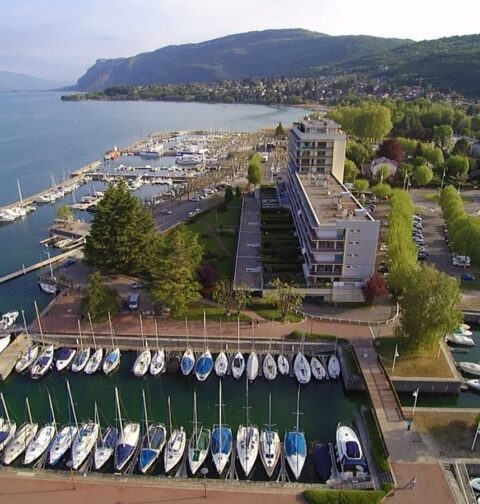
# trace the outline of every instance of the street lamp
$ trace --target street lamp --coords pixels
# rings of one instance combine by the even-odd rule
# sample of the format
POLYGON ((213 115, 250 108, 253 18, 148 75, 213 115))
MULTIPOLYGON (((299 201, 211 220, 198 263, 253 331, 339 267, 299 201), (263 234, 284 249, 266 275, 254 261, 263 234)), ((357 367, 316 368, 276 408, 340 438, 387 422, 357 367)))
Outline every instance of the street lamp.
POLYGON ((207 498, 207 482, 206 477, 209 471, 208 468, 204 467, 200 469, 200 471, 204 478, 204 498, 207 498))
POLYGON ((416 409, 419 392, 419 388, 417 386, 417 388, 412 394, 414 398, 414 406, 413 404, 412 414, 411 418, 408 423, 407 430, 411 430, 414 421, 414 417, 416 409))

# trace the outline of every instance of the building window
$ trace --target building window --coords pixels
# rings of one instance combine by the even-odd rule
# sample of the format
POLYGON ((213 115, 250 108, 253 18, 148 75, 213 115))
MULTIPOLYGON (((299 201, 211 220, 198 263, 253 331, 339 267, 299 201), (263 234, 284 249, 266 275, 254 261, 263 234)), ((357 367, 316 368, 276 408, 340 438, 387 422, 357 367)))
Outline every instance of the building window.
POLYGON ((346 268, 351 270, 353 269, 357 269, 357 265, 347 265, 346 268))
POLYGON ((361 244, 357 241, 351 241, 347 243, 349 243, 349 245, 357 245, 361 244))
POLYGON ((359 255, 360 254, 352 253, 351 254, 347 254, 347 257, 358 257, 359 255))

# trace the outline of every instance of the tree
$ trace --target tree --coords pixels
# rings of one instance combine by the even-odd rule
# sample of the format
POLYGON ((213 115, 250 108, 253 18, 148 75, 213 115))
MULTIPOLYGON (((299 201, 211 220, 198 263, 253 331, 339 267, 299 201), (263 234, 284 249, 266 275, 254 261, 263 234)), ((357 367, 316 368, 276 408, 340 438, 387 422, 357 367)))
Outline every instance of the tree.
POLYGON ((155 241, 155 247, 153 257, 151 261, 149 288, 151 298, 154 303, 170 309, 172 316, 184 315, 190 302, 198 299, 200 286, 198 282, 197 270, 202 258, 203 248, 198 242, 198 235, 186 226, 181 225, 164 235, 158 236, 155 241))
POLYGON ((57 208, 56 213, 56 218, 62 220, 66 221, 70 221, 74 219, 74 214, 72 209, 66 205, 62 205, 57 208))
POLYGON ((237 303, 238 314, 239 313, 251 304, 253 298, 252 293, 248 285, 244 284, 239 284, 236 288, 234 292, 234 296, 237 303))
POLYGON ((293 310, 301 306, 304 298, 304 295, 297 291, 293 285, 286 282, 282 282, 278 277, 273 282, 274 289, 266 294, 267 301, 271 303, 280 311, 282 320, 284 321, 289 311, 293 310))
POLYGON ((429 265, 418 268, 415 274, 408 276, 405 290, 399 300, 401 308, 401 331, 409 340, 409 345, 413 350, 432 349, 448 334, 452 332, 463 320, 462 313, 459 308, 460 300, 460 294, 459 281, 436 269, 429 265))
POLYGON ((353 132, 356 136, 373 141, 379 140, 387 135, 392 128, 391 115, 389 109, 381 105, 375 104, 368 104, 360 108, 353 121, 353 132))
POLYGON ((404 154, 402 147, 400 143, 397 139, 393 138, 388 138, 383 141, 377 152, 377 157, 384 157, 395 162, 399 163, 402 161, 404 154))
POLYGON ((219 280, 216 284, 213 290, 212 294, 215 301, 223 306, 225 311, 225 315, 229 316, 231 313, 231 306, 233 302, 235 293, 233 287, 233 282, 228 278, 224 277, 219 280))
POLYGON ((218 278, 218 272, 212 267, 208 261, 203 260, 197 270, 198 278, 200 283, 204 289, 211 289, 215 284, 218 278))
POLYGON ((238 198, 236 199, 241 198, 242 194, 240 187, 241 186, 236 186, 235 191, 235 197, 238 198))
POLYGON ((376 174, 375 176, 376 180, 382 182, 389 179, 391 175, 391 170, 389 166, 385 164, 383 164, 376 170, 376 174))
POLYGON ((279 122, 278 126, 276 128, 275 132, 275 136, 283 136, 284 134, 284 130, 283 126, 281 122, 279 122))
POLYGON ((413 177, 415 181, 418 186, 423 186, 428 184, 433 178, 433 171, 429 166, 425 165, 415 166, 413 173, 413 177))
POLYGON ((369 184, 368 180, 364 179, 355 179, 353 183, 355 190, 360 193, 365 191, 369 188, 369 184))
POLYGON ((256 186, 262 183, 263 177, 263 171, 260 162, 256 159, 252 159, 248 166, 247 178, 249 183, 255 187, 256 186))
POLYGON ((234 198, 233 190, 231 186, 229 185, 227 185, 225 189, 225 194, 224 198, 226 203, 227 203, 231 202, 234 198))
POLYGON ((360 172, 360 171, 357 167, 354 162, 348 159, 345 159, 344 170, 344 182, 352 182, 356 179, 360 172))
POLYGON ((360 170, 364 164, 369 161, 373 158, 373 153, 370 149, 363 145, 354 141, 349 140, 347 144, 346 152, 346 156, 349 160, 353 161, 360 170))
POLYGON ((453 130, 451 126, 445 124, 440 126, 435 126, 433 130, 433 139, 436 146, 440 146, 444 150, 448 148, 450 144, 451 138, 453 135, 453 130))
POLYGON ((96 272, 88 276, 88 282, 81 301, 82 314, 86 315, 90 314, 93 322, 101 322, 107 320, 108 314, 117 312, 120 308, 121 302, 118 293, 115 289, 110 288, 104 284, 100 273, 96 272))
POLYGON ((372 187, 371 191, 377 198, 382 199, 387 199, 391 196, 392 192, 392 187, 388 184, 383 182, 379 182, 379 183, 372 187))
POLYGON ((110 184, 107 189, 103 198, 98 204, 89 235, 86 239, 85 252, 85 259, 88 264, 110 273, 140 274, 145 273, 152 254, 152 246, 155 238, 154 223, 152 216, 142 205, 139 199, 130 194, 125 183, 121 182, 117 184, 110 184))
POLYGON ((448 175, 452 177, 461 177, 467 174, 470 168, 468 158, 458 155, 453 155, 448 159, 446 164, 447 170, 448 175))
POLYGON ((467 139, 463 138, 460 138, 455 144, 454 148, 453 146, 452 154, 457 155, 465 156, 465 157, 469 156, 470 152, 470 144, 467 139))
POLYGON ((368 304, 373 304, 375 300, 379 298, 384 297, 388 294, 388 289, 384 277, 378 273, 376 273, 369 277, 363 288, 365 300, 368 304))

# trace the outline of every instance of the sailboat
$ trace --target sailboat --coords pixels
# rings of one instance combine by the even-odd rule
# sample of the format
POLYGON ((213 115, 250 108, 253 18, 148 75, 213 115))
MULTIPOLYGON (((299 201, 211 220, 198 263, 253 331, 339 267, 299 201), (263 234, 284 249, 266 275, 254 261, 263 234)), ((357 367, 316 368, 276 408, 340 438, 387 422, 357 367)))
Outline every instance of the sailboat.
POLYGON ((182 459, 186 446, 186 434, 182 426, 173 430, 170 397, 168 396, 169 426, 170 436, 166 445, 164 453, 164 467, 167 474, 176 468, 182 459))
POLYGON ((90 357, 84 369, 84 370, 87 375, 91 375, 95 373, 99 368, 102 363, 103 357, 103 350, 101 347, 97 348, 96 341, 91 318, 90 313, 88 315, 91 332, 95 351, 90 357))
POLYGON ((277 365, 279 373, 283 376, 287 376, 289 374, 290 370, 290 363, 287 357, 284 353, 283 346, 284 348, 284 341, 282 338, 282 344, 281 353, 278 355, 277 360, 277 365))
POLYGON ((331 379, 337 379, 340 375, 341 372, 340 363, 336 355, 332 354, 328 360, 328 373, 331 379))
POLYGON ((144 335, 142 318, 139 314, 140 325, 141 329, 142 345, 144 349, 143 351, 139 353, 133 367, 133 372, 136 377, 142 377, 146 374, 149 369, 151 362, 151 352, 145 339, 144 335))
POLYGON ((56 434, 56 425, 55 416, 51 399, 50 393, 48 393, 48 398, 50 410, 50 415, 51 421, 41 428, 30 442, 26 449, 23 464, 27 465, 31 464, 45 453, 56 434))
POLYGON ((88 421, 82 424, 74 440, 72 448, 72 469, 77 470, 81 468, 87 458, 91 453, 96 443, 100 431, 100 427, 96 420, 98 416, 97 407, 95 402, 94 409, 94 421, 88 421))
POLYGON ((300 413, 299 409, 300 403, 300 386, 298 387, 297 398, 296 425, 295 430, 291 431, 286 431, 284 441, 284 447, 285 457, 292 472, 295 480, 298 480, 300 476, 305 463, 307 452, 307 447, 304 433, 300 431, 300 426, 299 419, 300 413))
POLYGON ((142 395, 144 414, 144 419, 145 431, 142 442, 138 463, 139 470, 144 474, 149 470, 158 458, 166 442, 166 430, 164 425, 160 423, 157 423, 149 425, 148 420, 145 393, 142 389, 142 395))
POLYGON ((214 366, 216 375, 220 378, 224 377, 226 375, 228 368, 228 359, 226 354, 225 351, 221 350, 217 356, 215 360, 215 364, 214 366))
POLYGON ((108 315, 109 321, 110 331, 112 342, 112 351, 108 352, 104 360, 102 367, 104 374, 108 375, 117 369, 120 364, 121 357, 121 353, 119 347, 115 344, 114 333, 110 313, 108 315))
POLYGON ((249 356, 247 360, 247 363, 246 367, 247 371, 247 376, 250 381, 254 381, 257 378, 259 370, 259 361, 258 356, 255 350, 252 349, 252 351, 249 356))
POLYGON ((5 448, 3 452, 3 464, 7 465, 11 463, 20 456, 37 433, 38 428, 38 424, 33 422, 30 409, 28 398, 26 398, 26 407, 28 419, 16 432, 14 436, 5 448))
POLYGON ((109 426, 107 427, 102 436, 100 420, 98 414, 98 409, 95 410, 96 418, 95 419, 99 426, 99 435, 96 441, 94 451, 94 464, 95 470, 101 469, 113 455, 118 437, 118 431, 115 427, 109 426))
POLYGON ((229 461, 231 455, 233 442, 232 431, 228 426, 223 425, 222 418, 222 410, 223 406, 222 401, 222 381, 219 381, 219 423, 212 429, 211 452, 214 464, 218 474, 221 477, 229 461))
POLYGON ((269 381, 273 381, 277 376, 278 371, 276 362, 274 358, 269 351, 264 357, 262 365, 263 374, 265 378, 269 381))
POLYGON ((5 418, 0 418, 0 453, 7 444, 8 444, 13 437, 15 433, 17 428, 16 423, 11 421, 9 415, 4 398, 3 393, 0 393, 0 399, 4 410, 5 418))
POLYGON ((211 353, 208 348, 206 329, 206 316, 204 310, 204 330, 205 350, 197 360, 195 363, 195 375, 199 381, 205 381, 210 374, 213 368, 213 359, 211 353))
POLYGON ((195 366, 195 355, 192 349, 189 344, 188 337, 188 328, 187 319, 185 319, 186 333, 187 343, 187 347, 182 357, 180 365, 181 370, 184 376, 190 375, 195 366))
POLYGON ((245 368, 245 360, 243 355, 240 351, 240 332, 239 317, 237 320, 237 342, 238 340, 237 348, 237 352, 234 356, 232 362, 232 371, 233 377, 237 380, 241 378, 244 372, 245 368))
POLYGON ((163 348, 159 348, 158 337, 158 326, 156 318, 155 320, 155 330, 156 346, 156 350, 152 358, 150 365, 150 374, 153 376, 157 376, 162 373, 166 372, 166 366, 165 353, 163 348))
POLYGON ((34 380, 40 378, 46 374, 51 367, 53 362, 54 354, 54 349, 53 345, 47 345, 43 350, 34 363, 31 368, 31 376, 34 380))
POLYGON ((192 436, 189 442, 188 451, 188 459, 189 465, 192 475, 195 475, 198 470, 204 462, 208 454, 210 446, 210 429, 204 428, 198 423, 197 414, 197 409, 196 390, 194 393, 193 420, 193 431, 192 436))
POLYGON ((61 372, 62 370, 67 369, 72 362, 76 354, 76 349, 71 348, 67 347, 62 347, 57 351, 55 364, 57 371, 61 372))
POLYGON ((43 273, 39 274, 37 278, 40 289, 44 292, 48 294, 56 294, 57 290, 57 283, 56 278, 54 275, 50 255, 48 248, 47 247, 47 252, 49 271, 50 275, 43 273))
POLYGON ((20 374, 26 371, 33 363, 37 359, 40 348, 38 344, 32 344, 28 330, 25 318, 25 313, 22 309, 22 315, 25 333, 27 338, 27 348, 22 354, 20 358, 17 362, 15 366, 15 371, 20 374))
POLYGON ((271 420, 271 394, 269 394, 269 418, 267 428, 262 430, 260 437, 260 456, 267 475, 270 478, 273 474, 280 458, 281 450, 281 442, 277 431, 272 429, 273 426, 271 420))
POLYGON ((83 348, 83 343, 81 327, 80 319, 77 319, 80 341, 81 348, 76 354, 72 364, 71 370, 76 373, 81 372, 85 367, 90 357, 91 350, 90 347, 83 348))
POLYGON ((325 368, 323 364, 318 357, 314 356, 311 359, 310 365, 312 373, 315 379, 320 380, 322 380, 326 378, 326 372, 325 368))
POLYGON ((115 386, 115 398, 118 417, 120 435, 118 437, 114 452, 114 467, 116 471, 122 471, 133 455, 137 447, 140 437, 140 423, 126 423, 124 426, 121 415, 118 390, 115 386))
POLYGON ((239 425, 237 433, 237 452, 239 460, 246 477, 248 478, 253 468, 258 456, 259 446, 259 431, 257 427, 250 424, 249 419, 248 386, 248 377, 246 380, 246 404, 245 408, 246 412, 246 425, 239 425))
POLYGON ((297 381, 301 384, 306 384, 310 382, 311 376, 311 370, 310 365, 308 361, 303 352, 304 348, 304 339, 305 335, 303 333, 301 348, 297 353, 294 360, 294 371, 297 381))
POLYGON ((78 432, 78 423, 76 413, 68 380, 66 381, 67 391, 67 406, 69 417, 69 421, 67 425, 63 426, 61 430, 56 435, 49 449, 48 461, 51 466, 56 465, 70 448, 78 432), (73 417, 73 424, 72 422, 71 414, 73 417))

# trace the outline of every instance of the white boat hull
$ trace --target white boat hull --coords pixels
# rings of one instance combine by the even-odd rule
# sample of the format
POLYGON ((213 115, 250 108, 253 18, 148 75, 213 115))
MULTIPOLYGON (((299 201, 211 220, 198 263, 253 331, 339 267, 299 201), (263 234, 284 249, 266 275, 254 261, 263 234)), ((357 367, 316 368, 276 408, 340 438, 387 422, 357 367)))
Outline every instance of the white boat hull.
POLYGON ((119 367, 121 360, 121 354, 119 348, 115 348, 107 354, 102 365, 102 369, 103 373, 107 376, 115 371, 119 367))
POLYGON ((139 377, 143 377, 148 372, 151 362, 151 352, 148 348, 138 355, 133 367, 133 372, 134 376, 139 377))
POLYGON ((234 357, 232 361, 232 374, 235 379, 239 380, 242 376, 245 370, 245 360, 243 356, 244 355, 239 352, 237 352, 234 357))
POLYGON ((90 348, 86 348, 76 352, 77 353, 72 364, 71 370, 76 373, 79 373, 84 370, 87 364, 90 357, 91 350, 90 348))
POLYGON ((263 375, 268 381, 272 381, 276 378, 278 373, 277 364, 275 360, 271 354, 267 353, 264 357, 262 367, 263 375))
POLYGON ((18 362, 16 363, 15 370, 19 374, 27 371, 29 367, 33 364, 33 362, 37 359, 40 348, 37 344, 32 347, 29 347, 22 355, 18 362))
POLYGON ((310 382, 311 376, 311 369, 309 364, 306 358, 302 352, 298 352, 295 358, 294 365, 294 370, 297 381, 301 384, 306 384, 310 382))
POLYGON ((328 373, 331 379, 337 379, 340 375, 341 374, 341 370, 340 363, 338 359, 335 355, 331 355, 328 361, 328 373))
POLYGON ((174 469, 181 461, 185 451, 186 445, 186 434, 183 429, 175 429, 171 435, 166 445, 164 453, 164 463, 165 473, 168 473, 174 469))
POLYGON ((290 370, 290 364, 288 359, 285 355, 281 354, 280 354, 277 359, 277 363, 278 371, 282 376, 285 376, 289 374, 290 370))
POLYGON ((75 357, 76 353, 76 351, 72 351, 71 355, 68 358, 64 359, 58 359, 57 357, 55 364, 56 369, 60 372, 66 369, 71 363, 75 357))
POLYGON ((91 375, 97 372, 102 363, 103 357, 103 350, 102 348, 98 348, 93 354, 90 358, 86 365, 84 370, 87 375, 91 375))
POLYGON ((310 363, 312 374, 316 380, 322 380, 326 378, 326 371, 324 366, 317 357, 313 356, 310 363))
POLYGON ((260 437, 260 456, 263 465, 268 477, 272 476, 278 463, 281 452, 281 444, 279 436, 276 431, 270 431, 262 430, 260 437))
POLYGON ((258 428, 251 426, 248 427, 240 425, 237 432, 237 455, 246 477, 248 478, 254 466, 258 456, 259 446, 259 433, 258 428))
POLYGON ((21 455, 35 436, 38 430, 38 424, 34 423, 26 423, 17 430, 15 435, 4 449, 3 454, 3 463, 7 465, 11 463, 21 455))
POLYGON ((40 457, 48 448, 50 444, 56 433, 56 428, 54 424, 47 424, 38 432, 34 438, 29 444, 26 450, 24 460, 24 465, 28 465, 32 463, 40 457))
POLYGON ((74 440, 72 447, 72 469, 78 470, 92 451, 99 435, 100 429, 99 423, 90 422, 82 425, 74 440))
POLYGON ((459 362, 458 365, 461 370, 468 373, 473 375, 480 376, 480 364, 469 362, 459 362))
POLYGON ((12 336, 8 335, 0 338, 0 353, 2 353, 7 347, 10 343, 11 339, 11 337, 12 336))
POLYGON ((78 432, 78 428, 74 425, 70 425, 62 428, 60 432, 58 432, 50 447, 49 452, 49 457, 48 461, 51 466, 55 465, 62 459, 66 452, 70 449, 75 438, 78 432))
POLYGON ((163 349, 161 349, 156 351, 152 359, 150 366, 150 374, 153 376, 157 376, 162 373, 166 371, 165 353, 163 349))
POLYGON ((215 372, 218 377, 223 377, 226 375, 228 367, 228 359, 225 353, 226 352, 221 351, 218 355, 215 361, 215 372))
POLYGON ((252 351, 249 356, 247 362, 247 374, 249 381, 253 381, 257 378, 259 370, 259 362, 257 354, 255 351, 252 351))

